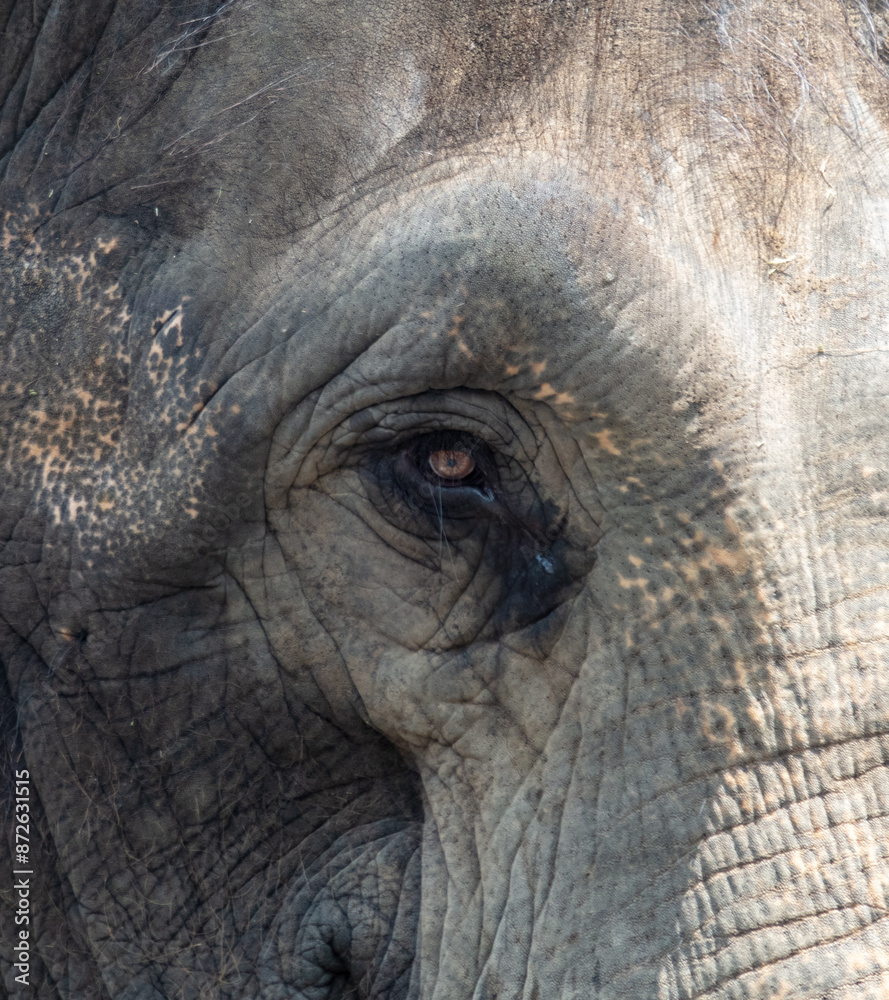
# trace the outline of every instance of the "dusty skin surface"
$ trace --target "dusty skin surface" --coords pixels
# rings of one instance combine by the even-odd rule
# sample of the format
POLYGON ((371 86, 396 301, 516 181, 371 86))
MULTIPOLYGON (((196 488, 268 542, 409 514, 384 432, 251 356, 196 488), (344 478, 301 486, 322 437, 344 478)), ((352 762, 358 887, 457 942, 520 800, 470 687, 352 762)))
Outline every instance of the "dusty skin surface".
POLYGON ((229 0, 225 3, 6 2, 0 5, 0 759, 0 976, 13 1000, 589 1000, 875 1000, 889 995, 889 388, 889 91, 883 0, 505 2, 229 0), (14 775, 24 768, 32 787, 29 985, 15 981, 14 775))

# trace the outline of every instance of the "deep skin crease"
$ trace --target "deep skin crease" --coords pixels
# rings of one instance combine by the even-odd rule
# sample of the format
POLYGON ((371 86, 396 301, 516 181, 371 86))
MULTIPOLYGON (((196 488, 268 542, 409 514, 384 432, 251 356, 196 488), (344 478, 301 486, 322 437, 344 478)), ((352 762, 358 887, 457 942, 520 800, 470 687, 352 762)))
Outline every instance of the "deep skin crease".
POLYGON ((13 1000, 338 1000, 573 1000, 577 998, 873 1000, 889 992, 889 526, 889 249, 889 88, 883 64, 889 20, 882 2, 464 2, 61 2, 9 2, 0 43, 0 809, 0 976, 13 1000), (12 828, 15 774, 25 768, 32 788, 29 985, 16 982, 12 828), (472 473, 446 483, 429 459, 442 452, 472 457, 472 473))

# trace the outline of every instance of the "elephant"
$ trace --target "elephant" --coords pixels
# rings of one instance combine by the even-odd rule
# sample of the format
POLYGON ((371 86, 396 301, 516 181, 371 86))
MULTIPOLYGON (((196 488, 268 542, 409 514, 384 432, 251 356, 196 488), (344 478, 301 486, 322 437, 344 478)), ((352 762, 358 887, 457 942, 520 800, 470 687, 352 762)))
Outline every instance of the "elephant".
POLYGON ((0 48, 0 353, 0 746, 0 974, 12 1000, 617 1000, 874 1000, 889 994, 889 18, 885 0, 377 0, 6 0, 0 48))

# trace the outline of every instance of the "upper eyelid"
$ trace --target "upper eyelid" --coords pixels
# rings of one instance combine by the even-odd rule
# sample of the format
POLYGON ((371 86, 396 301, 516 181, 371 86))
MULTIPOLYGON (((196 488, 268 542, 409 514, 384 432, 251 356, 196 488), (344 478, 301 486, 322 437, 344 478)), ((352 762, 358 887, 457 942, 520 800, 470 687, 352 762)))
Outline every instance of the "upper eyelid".
POLYGON ((433 432, 416 436, 414 442, 420 443, 420 448, 424 439, 428 441, 429 454, 433 450, 446 450, 463 451, 472 456, 476 456, 483 462, 496 453, 496 449, 476 436, 459 430, 455 431, 446 430, 442 432, 433 432), (450 434, 452 440, 447 440, 450 434), (441 439, 436 441, 436 437, 441 439))
POLYGON ((491 407, 480 405, 457 407, 448 406, 448 394, 442 394, 445 398, 431 400, 425 399, 426 394, 404 400, 392 400, 376 414, 364 413, 354 414, 337 428, 333 436, 336 446, 345 448, 378 447, 388 444, 394 447, 411 438, 440 431, 443 423, 449 425, 448 429, 480 443, 497 453, 512 454, 517 448, 527 459, 532 460, 536 450, 533 438, 521 417, 501 400, 499 405, 491 407))

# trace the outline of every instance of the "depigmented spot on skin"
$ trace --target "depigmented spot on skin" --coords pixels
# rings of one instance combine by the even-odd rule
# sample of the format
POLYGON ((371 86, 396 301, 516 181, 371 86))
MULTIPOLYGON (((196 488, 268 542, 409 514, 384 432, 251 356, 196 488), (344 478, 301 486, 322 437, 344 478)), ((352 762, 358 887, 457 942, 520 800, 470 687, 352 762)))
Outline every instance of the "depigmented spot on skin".
POLYGON ((767 722, 764 710, 758 701, 751 701, 746 710, 748 716, 755 725, 761 730, 765 729, 767 722))
POLYGON ((726 514, 724 517, 724 523, 727 532, 736 538, 740 538, 741 534, 740 527, 730 514, 726 514))
MULTIPOLYGON (((727 570, 734 575, 744 575, 750 570, 750 563, 748 555, 743 546, 729 547, 715 543, 702 531, 695 528, 690 536, 678 537, 679 544, 688 551, 689 558, 680 563, 677 568, 689 584, 697 581, 701 572, 714 572, 719 569, 727 570)), ((734 522, 727 518, 726 523, 727 534, 732 538, 737 538, 739 533, 734 522)), ((684 510, 676 513, 677 520, 684 525, 691 524, 692 516, 684 510)))
POLYGON ((458 337, 460 333, 459 326, 464 321, 464 317, 456 314, 452 319, 453 324, 448 333, 449 336, 454 337, 458 337))
MULTIPOLYGON (((741 658, 735 658, 733 666, 733 672, 737 680, 738 686, 742 688, 746 688, 750 685, 751 679, 751 671, 741 658)), ((720 617, 718 623, 723 632, 727 632, 731 630, 731 623, 725 619, 720 617)), ((713 621, 717 621, 715 615, 713 621)))
POLYGON ((528 365, 532 373, 538 376, 542 374, 548 364, 545 360, 540 362, 533 362, 528 365))
POLYGON ((716 565, 729 569, 736 574, 742 574, 746 572, 749 566, 747 555, 743 549, 732 550, 716 546, 708 545, 705 550, 708 561, 702 561, 702 566, 709 569, 716 565))
POLYGON ((574 398, 571 394, 564 392, 557 392, 550 383, 543 383, 533 397, 539 400, 550 399, 553 404, 561 406, 566 406, 574 403, 574 398))
POLYGON ((695 562, 684 562, 679 564, 678 570, 689 584, 696 584, 700 575, 701 565, 695 562))
POLYGON ((513 377, 520 372, 520 365, 506 365, 504 372, 507 377, 513 377))
POLYGON ((755 804, 755 799, 761 799, 760 791, 755 780, 747 773, 743 771, 726 771, 723 778, 726 788, 734 793, 734 798, 746 818, 750 818, 763 810, 755 804))
POLYGON ((734 715, 728 707, 721 703, 705 702, 702 709, 701 718, 701 725, 703 734, 709 741, 719 744, 726 749, 729 761, 736 760, 743 756, 743 749, 737 731, 737 723, 734 715))
POLYGON ((887 900, 889 900, 889 873, 881 872, 874 875, 868 880, 867 889, 868 898, 872 906, 883 911, 887 911, 887 900))
POLYGON ((165 378, 165 374, 163 370, 164 356, 162 349, 157 343, 153 343, 148 353, 149 378, 155 386, 159 385, 165 378))
POLYGON ((625 577, 618 571, 618 582, 622 589, 640 589, 642 598, 645 602, 654 606, 658 604, 657 598, 648 593, 647 589, 650 581, 646 577, 629 578, 625 577))
POLYGON ((608 453, 615 456, 622 456, 622 451, 611 441, 611 432, 608 428, 598 432, 593 432, 592 436, 596 439, 599 448, 608 453))
POLYGON ((183 346, 182 326, 183 312, 184 304, 180 304, 173 309, 168 309, 155 319, 153 326, 155 333, 155 337, 169 334, 175 331, 176 335, 175 345, 178 349, 183 346))

